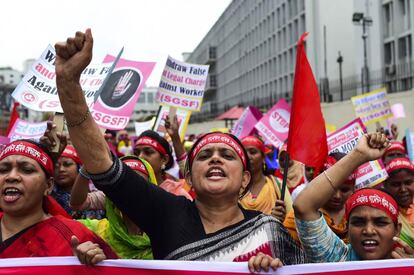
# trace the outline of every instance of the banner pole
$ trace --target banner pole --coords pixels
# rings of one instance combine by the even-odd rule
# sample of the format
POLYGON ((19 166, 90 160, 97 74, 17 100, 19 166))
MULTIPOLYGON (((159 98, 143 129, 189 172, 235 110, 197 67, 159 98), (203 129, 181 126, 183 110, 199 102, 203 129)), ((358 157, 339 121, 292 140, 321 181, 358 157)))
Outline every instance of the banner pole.
POLYGON ((157 122, 159 118, 159 117, 162 107, 161 105, 160 105, 157 112, 155 121, 153 125, 151 130, 153 130, 154 132, 155 126, 156 124, 157 126, 157 122))
POLYGON ((290 162, 289 155, 286 151, 285 164, 284 162, 283 179, 281 193, 281 200, 284 201, 286 189, 287 182, 287 178, 289 166, 289 160, 290 162))

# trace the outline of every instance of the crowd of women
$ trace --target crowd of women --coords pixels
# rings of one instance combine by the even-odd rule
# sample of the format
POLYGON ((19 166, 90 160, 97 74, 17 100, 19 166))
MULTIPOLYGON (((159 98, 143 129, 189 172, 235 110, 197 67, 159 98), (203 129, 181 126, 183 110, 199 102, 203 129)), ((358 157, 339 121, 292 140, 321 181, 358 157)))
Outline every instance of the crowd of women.
MULTIPOLYGON (((177 118, 165 122, 172 144, 152 130, 144 131, 132 145, 122 136, 125 149, 121 158, 107 141, 90 114, 79 81, 81 73, 91 60, 93 44, 91 30, 86 30, 56 45, 56 80, 61 104, 65 115, 69 136, 58 133, 55 140, 52 133, 54 126, 51 122, 40 143, 27 140, 18 140, 8 144, 0 154, 0 220, 1 237, 0 258, 77 255, 82 263, 94 264, 107 258, 224 261, 248 262, 247 266, 252 272, 287 265, 305 263, 406 258, 414 258, 414 219, 413 198, 414 166, 408 158, 403 143, 389 140, 383 133, 366 134, 348 155, 337 153, 327 156, 324 167, 310 170, 289 160, 288 186, 285 192, 282 186, 283 170, 271 171, 266 167, 265 157, 269 150, 258 136, 249 136, 240 140, 230 134, 212 132, 198 137, 188 151, 180 141, 177 118), (379 188, 355 189, 355 170, 363 163, 380 158, 384 160, 389 177, 379 188), (175 162, 179 172, 172 176, 166 172, 175 162)), ((283 163, 284 152, 281 148, 278 159, 283 163)))

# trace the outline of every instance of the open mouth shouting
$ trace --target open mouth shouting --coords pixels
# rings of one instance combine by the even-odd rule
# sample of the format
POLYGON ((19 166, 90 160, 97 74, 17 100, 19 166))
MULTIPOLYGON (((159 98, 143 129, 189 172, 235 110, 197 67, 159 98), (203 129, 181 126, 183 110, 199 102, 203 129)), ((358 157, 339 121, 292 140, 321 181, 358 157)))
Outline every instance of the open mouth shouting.
POLYGON ((362 241, 361 244, 363 248, 366 252, 375 252, 379 245, 379 242, 376 240, 371 239, 367 239, 362 241))
POLYGON ((3 200, 8 203, 12 203, 16 201, 21 197, 22 193, 20 190, 14 187, 8 187, 3 190, 3 200))
POLYGON ((218 180, 223 178, 226 177, 226 174, 221 168, 217 167, 212 167, 209 169, 208 170, 206 174, 206 177, 211 180, 218 180))

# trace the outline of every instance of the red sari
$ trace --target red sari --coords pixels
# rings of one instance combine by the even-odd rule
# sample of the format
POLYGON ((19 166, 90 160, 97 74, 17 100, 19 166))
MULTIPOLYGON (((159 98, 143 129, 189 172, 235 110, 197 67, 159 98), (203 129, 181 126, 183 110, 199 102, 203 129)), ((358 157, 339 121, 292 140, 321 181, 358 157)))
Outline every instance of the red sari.
MULTIPOLYGON (((7 240, 0 243, 0 258, 36 257, 63 256, 73 256, 71 244, 71 238, 74 234, 79 239, 80 243, 88 241, 99 244, 100 247, 104 252, 107 258, 117 258, 117 256, 108 245, 99 237, 89 230, 79 222, 65 218, 59 215, 53 216, 28 228, 7 240)), ((3 213, 0 213, 0 220, 3 216, 3 213)))

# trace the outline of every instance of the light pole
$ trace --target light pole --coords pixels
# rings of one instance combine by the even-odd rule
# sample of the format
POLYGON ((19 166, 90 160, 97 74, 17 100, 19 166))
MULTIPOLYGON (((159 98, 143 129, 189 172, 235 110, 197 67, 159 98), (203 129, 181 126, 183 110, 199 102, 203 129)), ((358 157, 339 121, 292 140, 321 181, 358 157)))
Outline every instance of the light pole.
POLYGON ((369 16, 364 16, 364 13, 358 12, 357 12, 353 14, 352 20, 355 25, 362 25, 363 32, 362 37, 364 50, 363 48, 364 58, 364 66, 362 72, 362 83, 364 88, 365 86, 365 92, 369 92, 370 88, 369 85, 370 87, 369 81, 370 83, 369 72, 368 64, 367 49, 366 40, 368 36, 367 29, 367 27, 372 25, 373 21, 371 17, 369 16))
POLYGON ((340 98, 342 102, 343 100, 343 90, 342 73, 342 68, 343 56, 342 56, 340 51, 339 50, 338 55, 337 61, 339 65, 339 74, 340 90, 340 98))

